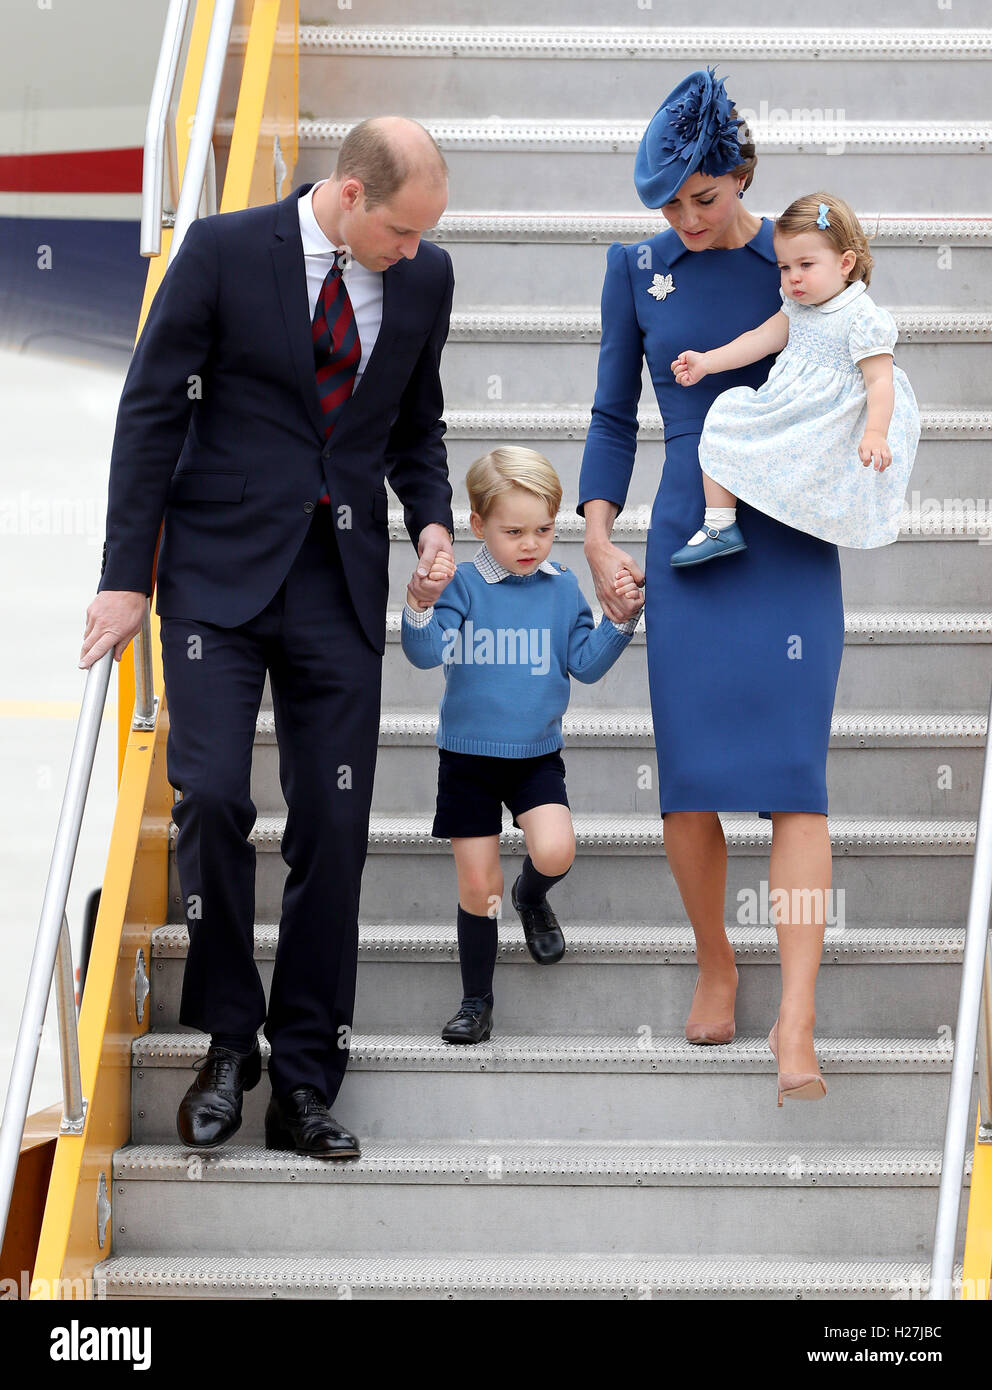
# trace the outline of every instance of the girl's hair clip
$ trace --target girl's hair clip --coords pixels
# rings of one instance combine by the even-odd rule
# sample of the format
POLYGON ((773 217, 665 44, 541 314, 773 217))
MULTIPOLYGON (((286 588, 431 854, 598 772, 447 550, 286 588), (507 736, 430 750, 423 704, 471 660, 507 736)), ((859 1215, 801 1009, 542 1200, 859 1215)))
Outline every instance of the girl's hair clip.
POLYGON ((830 226, 828 216, 829 208, 827 204, 821 202, 818 206, 818 215, 816 224, 818 228, 825 229, 830 226))

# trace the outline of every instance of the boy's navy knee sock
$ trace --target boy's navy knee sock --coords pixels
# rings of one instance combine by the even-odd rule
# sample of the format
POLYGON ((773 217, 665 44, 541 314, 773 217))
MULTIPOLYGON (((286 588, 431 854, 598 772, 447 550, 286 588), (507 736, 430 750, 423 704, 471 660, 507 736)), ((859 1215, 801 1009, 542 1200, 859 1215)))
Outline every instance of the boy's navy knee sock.
POLYGON ((457 911, 457 936, 464 998, 484 998, 491 1006, 494 1002, 492 990, 494 970, 498 947, 498 923, 495 917, 471 914, 459 904, 457 911))
POLYGON ((554 876, 544 875, 537 871, 529 854, 525 857, 516 891, 517 902, 523 905, 534 907, 541 905, 549 889, 567 875, 568 869, 562 874, 554 876))

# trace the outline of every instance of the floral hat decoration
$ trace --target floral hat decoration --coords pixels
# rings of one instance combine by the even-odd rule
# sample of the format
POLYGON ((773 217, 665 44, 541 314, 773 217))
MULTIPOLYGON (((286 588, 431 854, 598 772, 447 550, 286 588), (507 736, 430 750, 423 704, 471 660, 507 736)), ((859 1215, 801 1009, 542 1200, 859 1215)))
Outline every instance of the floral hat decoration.
POLYGON ((641 140, 635 160, 634 179, 638 194, 645 206, 655 210, 671 199, 686 180, 697 170, 711 176, 721 176, 741 164, 740 139, 737 128, 745 122, 730 115, 734 105, 725 92, 725 78, 716 79, 714 68, 692 72, 668 95, 651 120, 641 140))

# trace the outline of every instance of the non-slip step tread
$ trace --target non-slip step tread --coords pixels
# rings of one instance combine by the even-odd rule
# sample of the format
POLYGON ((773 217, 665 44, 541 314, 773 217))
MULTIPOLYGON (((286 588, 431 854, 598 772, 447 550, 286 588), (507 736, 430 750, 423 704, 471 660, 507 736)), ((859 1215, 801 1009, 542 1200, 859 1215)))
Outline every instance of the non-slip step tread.
POLYGON ((784 28, 740 27, 667 27, 638 25, 580 26, 478 25, 474 24, 388 25, 312 23, 299 26, 300 54, 330 53, 360 56, 447 57, 480 57, 580 59, 599 58, 646 60, 711 57, 716 48, 723 58, 798 60, 865 59, 984 58, 992 56, 992 32, 987 29, 807 27, 784 28))
MULTIPOLYGON (((448 341, 452 343, 508 341, 576 344, 593 343, 600 339, 601 311, 593 307, 500 304, 469 306, 451 313, 448 341)), ((966 309, 928 306, 886 306, 895 322, 903 346, 909 343, 988 342, 992 336, 992 313, 966 309)))
MULTIPOLYGON (((809 146, 842 144, 848 156, 886 152, 951 154, 985 153, 992 135, 992 122, 959 120, 917 120, 759 119, 748 122, 752 137, 763 154, 809 152, 809 146)), ((562 118, 506 119, 495 117, 441 119, 413 113, 445 152, 477 151, 635 154, 643 137, 644 121, 562 118)), ((300 147, 338 145, 358 122, 358 118, 299 118, 296 125, 300 147)), ((229 138, 234 123, 228 118, 217 123, 218 134, 229 138)))
MULTIPOLYGON (((445 410, 446 436, 450 438, 490 439, 496 436, 504 438, 559 438, 583 440, 590 426, 590 406, 577 404, 547 405, 519 403, 515 405, 480 408, 458 408, 453 405, 445 410)), ((982 440, 992 436, 992 411, 954 407, 920 406, 921 439, 982 440)), ((637 411, 639 440, 663 439, 664 424, 658 408, 646 406, 637 411)))
MULTIPOLYGON (((526 242, 549 241, 608 245, 614 241, 631 243, 658 235, 658 218, 638 213, 606 212, 594 213, 570 211, 524 212, 517 210, 448 210, 426 237, 439 242, 526 242)), ((992 242, 992 218, 968 213, 932 217, 925 214, 886 214, 877 212, 855 212, 866 234, 871 235, 873 245, 924 247, 949 245, 978 246, 992 242)), ((757 217, 775 219, 778 211, 752 209, 757 217)))
MULTIPOLYGON (((475 1046, 448 1045, 433 1034, 376 1033, 354 1034, 351 1043, 348 1069, 373 1071, 514 1072, 524 1071, 633 1073, 652 1072, 695 1073, 774 1072, 775 1064, 764 1036, 739 1036, 728 1045, 704 1047, 691 1044, 682 1036, 641 1030, 627 1035, 506 1034, 475 1046)), ((817 1055, 823 1072, 894 1072, 949 1073, 954 1045, 944 1037, 920 1037, 817 1037, 817 1055)), ((208 1037, 200 1032, 156 1031, 132 1039, 131 1050, 133 1068, 185 1067, 206 1054, 208 1037)), ((270 1052, 268 1040, 259 1036, 262 1058, 266 1063, 270 1052)))
MULTIPOLYGON (((957 712, 848 709, 834 712, 831 723, 831 744, 835 747, 983 747, 987 732, 987 714, 978 710, 957 712)), ((563 715, 563 732, 569 747, 630 745, 654 747, 654 731, 650 709, 639 707, 572 709, 563 715)), ((438 723, 437 706, 429 708, 383 707, 380 714, 379 746, 434 746, 438 723)), ((260 710, 256 720, 256 743, 274 743, 277 737, 273 710, 260 710)))
POLYGON ((244 1296, 278 1290, 287 1294, 323 1291, 339 1298, 341 1289, 381 1289, 422 1293, 490 1290, 494 1293, 573 1291, 643 1298, 645 1290, 689 1295, 766 1293, 792 1297, 833 1292, 891 1297, 919 1295, 929 1287, 929 1264, 905 1260, 811 1261, 770 1257, 657 1255, 491 1254, 362 1255, 343 1252, 322 1257, 304 1256, 113 1256, 96 1266, 95 1277, 112 1293, 128 1291, 135 1297, 151 1297, 172 1288, 191 1296, 210 1296, 212 1291, 238 1290, 244 1296))
MULTIPOLYGON (((964 926, 907 924, 827 925, 825 929, 823 963, 961 963, 965 932, 964 926)), ((628 922, 586 922, 573 920, 568 923, 567 961, 575 963, 653 964, 696 963, 695 935, 688 923, 628 922)), ((451 923, 360 923, 359 959, 427 962, 456 960, 458 952, 456 927, 451 923)), ((777 936, 772 926, 731 924, 726 929, 739 964, 778 962, 777 936)), ((154 929, 151 940, 153 960, 184 959, 188 952, 188 931, 185 925, 171 924, 154 929)), ((531 959, 517 922, 505 918, 500 922, 499 955, 502 960, 517 958, 528 963, 531 959)), ((279 934, 278 922, 254 924, 254 959, 274 960, 279 934)))
MULTIPOLYGON (((921 541, 992 541, 992 517, 988 508, 970 504, 939 503, 924 509, 903 511, 898 542, 921 541)), ((646 503, 629 506, 617 517, 611 534, 615 540, 621 538, 636 543, 646 543, 650 527, 652 507, 646 503)), ((555 518, 555 544, 564 543, 575 549, 585 536, 585 521, 576 513, 565 511, 555 518)), ((456 541, 477 541, 469 523, 469 508, 454 508, 453 525, 456 541)), ((391 540, 410 543, 402 508, 393 507, 389 509, 388 523, 391 540)))
MULTIPOLYGON (((992 637, 992 609, 944 609, 899 608, 886 606, 850 608, 845 611, 845 641, 847 645, 864 643, 910 645, 925 645, 938 642, 988 642, 992 637)), ((387 610, 386 625, 387 641, 399 642, 402 619, 402 606, 387 610)), ((645 632, 642 624, 634 633, 633 642, 639 645, 645 643, 645 632)), ((591 604, 595 622, 601 619, 601 609, 591 604)))
MULTIPOLYGON (((970 820, 830 816, 827 823, 834 854, 865 855, 972 855, 977 822, 970 820)), ((573 815, 577 849, 580 854, 609 850, 612 854, 664 855, 663 821, 656 813, 573 815)), ((450 854, 449 843, 431 835, 432 815, 425 813, 418 815, 373 815, 370 820, 368 845, 370 852, 450 854)), ((772 823, 755 817, 719 813, 729 853, 733 855, 764 854, 771 845, 772 823)), ((280 849, 286 821, 285 815, 259 815, 247 839, 262 852, 280 849)), ((524 847, 523 832, 506 824, 503 833, 503 852, 512 853, 524 847)), ((174 821, 169 822, 167 834, 173 843, 178 832, 174 821)))
POLYGON ((656 1140, 564 1141, 491 1138, 480 1140, 388 1141, 362 1138, 360 1160, 333 1163, 290 1152, 271 1151, 257 1145, 227 1145, 205 1154, 178 1144, 134 1144, 115 1151, 113 1165, 114 1180, 189 1180, 192 1161, 199 1181, 300 1181, 361 1183, 386 1182, 463 1184, 467 1183, 637 1185, 709 1185, 722 1178, 742 1185, 829 1186, 933 1186, 940 1182, 941 1152, 935 1148, 833 1143, 656 1140))

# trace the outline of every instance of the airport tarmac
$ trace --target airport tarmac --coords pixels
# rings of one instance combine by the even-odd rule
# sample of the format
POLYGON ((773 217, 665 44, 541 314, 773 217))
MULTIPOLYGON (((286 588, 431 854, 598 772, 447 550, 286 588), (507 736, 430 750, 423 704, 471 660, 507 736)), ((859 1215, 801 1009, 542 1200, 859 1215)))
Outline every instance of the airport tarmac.
MULTIPOLYGON (((87 606, 96 592, 104 532, 108 468, 118 401, 127 364, 114 369, 5 351, 0 354, 0 590, 4 655, 0 668, 0 886, 0 1102, 5 1097, 63 795, 78 713, 88 674, 77 668, 87 606)), ((102 883, 116 797, 117 671, 114 666, 67 905, 74 960, 78 964, 86 899, 102 883)), ((32 1090, 31 1112, 62 1099, 54 1003, 50 1002, 32 1090)))

